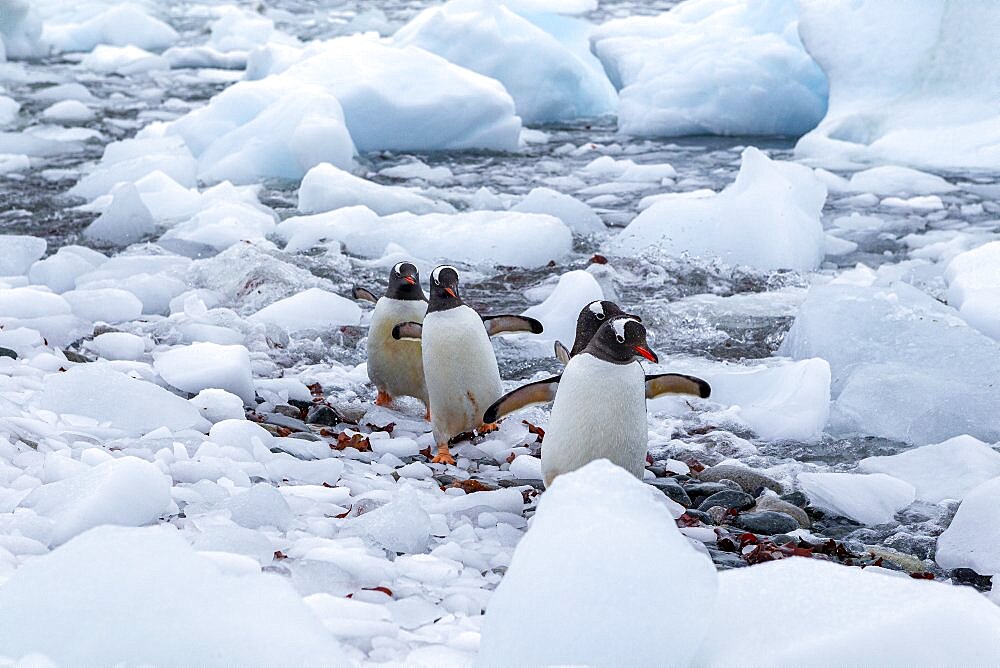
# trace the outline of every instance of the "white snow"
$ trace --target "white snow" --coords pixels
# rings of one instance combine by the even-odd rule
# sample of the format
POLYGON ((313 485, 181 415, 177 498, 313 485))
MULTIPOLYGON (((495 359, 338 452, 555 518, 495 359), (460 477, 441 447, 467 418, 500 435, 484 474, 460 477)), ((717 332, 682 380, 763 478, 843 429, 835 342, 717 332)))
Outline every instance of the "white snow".
POLYGON ((991 55, 1000 49, 1000 16, 990 4, 969 0, 948 3, 943 0, 892 2, 844 0, 807 0, 802 2, 799 32, 810 55, 821 65, 830 83, 830 107, 818 127, 801 138, 796 146, 796 155, 829 166, 885 162, 925 168, 975 168, 996 169, 1000 164, 1000 126, 996 122, 996 100, 1000 93, 1000 74, 991 55))
POLYGON ((452 0, 443 5, 426 9, 393 35, 393 42, 402 46, 416 46, 441 56, 452 62, 501 82, 514 99, 517 113, 525 123, 532 124, 597 116, 614 111, 616 104, 615 92, 598 64, 591 57, 584 61, 544 30, 493 0, 452 0))
POLYGON ((782 268, 805 271, 817 268, 823 256, 824 236, 819 214, 826 198, 826 188, 808 169, 796 164, 771 160, 759 150, 751 147, 743 151, 740 171, 734 183, 713 197, 697 198, 676 198, 659 201, 642 212, 620 233, 608 243, 614 253, 628 255, 655 248, 669 255, 718 256, 729 264, 746 265, 765 270, 782 268))
POLYGON ((602 235, 607 233, 607 228, 601 219, 591 207, 572 196, 544 187, 534 188, 509 210, 516 212, 548 214, 559 219, 576 234, 583 235, 602 235))
MULTIPOLYGON (((591 301, 604 300, 603 290, 592 274, 583 270, 574 270, 561 275, 552 293, 541 303, 524 310, 523 315, 535 318, 543 324, 542 337, 547 341, 560 341, 568 347, 572 347, 575 336, 577 320, 582 308, 591 301)), ((534 335, 532 340, 539 340, 534 335)))
POLYGON ((894 455, 869 457, 858 461, 858 468, 865 473, 884 473, 908 482, 915 486, 917 499, 935 503, 950 499, 963 499, 972 489, 989 480, 1000 476, 1000 452, 972 436, 962 435, 940 443, 923 446, 894 455))
POLYGON ((892 521, 896 512, 910 505, 915 500, 915 487, 909 483, 882 473, 865 475, 848 473, 800 473, 797 480, 813 505, 836 515, 841 515, 865 524, 880 524, 892 521))
POLYGON ((822 71, 804 50, 797 34, 798 9, 796 1, 746 2, 739 0, 689 0, 658 16, 638 16, 614 20, 596 28, 591 38, 594 49, 620 93, 618 116, 619 128, 627 134, 646 136, 674 136, 704 134, 775 134, 798 135, 816 126, 826 109, 827 83, 822 71))
POLYGON ((225 390, 240 397, 246 406, 253 406, 255 397, 249 351, 243 345, 221 345, 209 342, 201 342, 154 353, 154 370, 171 386, 186 392, 195 393, 212 388, 225 390))
POLYGON ((32 264, 44 255, 48 244, 44 239, 32 236, 22 235, 6 235, 0 235, 0 276, 25 275, 32 264))
POLYGON ((41 650, 60 665, 129 664, 179 665, 184 664, 245 663, 280 664, 347 663, 336 640, 332 639, 292 587, 276 575, 227 572, 213 560, 197 554, 175 530, 158 527, 142 529, 102 527, 82 535, 52 553, 25 564, 0 590, 0 647, 16 656, 41 650), (50 600, 57 595, 64 604, 53 610, 50 600))
POLYGON ((1000 488, 1000 477, 985 482, 968 492, 949 526, 938 538, 935 559, 943 569, 969 568, 983 575, 1000 575, 1000 488))
POLYGON ((421 214, 435 212, 453 212, 454 208, 445 203, 438 203, 404 187, 381 185, 354 175, 329 163, 322 163, 310 169, 303 178, 298 193, 298 210, 303 213, 317 213, 357 205, 364 205, 381 216, 402 212, 421 214))
POLYGON ((327 330, 346 325, 360 325, 361 309, 355 302, 339 295, 317 288, 309 289, 266 306, 250 317, 251 321, 276 324, 292 332, 307 330, 327 330))

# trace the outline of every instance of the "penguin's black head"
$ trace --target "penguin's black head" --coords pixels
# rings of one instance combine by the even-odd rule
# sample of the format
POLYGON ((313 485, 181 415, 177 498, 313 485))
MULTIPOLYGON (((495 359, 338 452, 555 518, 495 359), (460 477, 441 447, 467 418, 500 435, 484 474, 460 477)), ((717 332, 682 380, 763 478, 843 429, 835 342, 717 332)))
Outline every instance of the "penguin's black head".
POLYGON ((629 364, 639 356, 654 363, 658 362, 658 358, 654 352, 649 349, 646 338, 646 329, 638 320, 630 316, 619 316, 602 324, 593 338, 587 346, 584 351, 604 361, 619 364, 629 364))
POLYGON ((463 304, 458 291, 459 278, 457 270, 449 265, 442 265, 435 268, 431 274, 430 287, 430 296, 428 312, 441 311, 457 307, 463 304))
POLYGON ((401 262, 393 266, 390 272, 385 296, 392 299, 405 300, 425 300, 426 298, 420 286, 419 274, 415 265, 407 262, 401 262))
POLYGON ((570 356, 578 354, 585 349, 603 323, 613 318, 621 316, 628 316, 640 321, 639 317, 625 312, 614 302, 606 300, 591 301, 581 311, 578 317, 575 340, 570 356))

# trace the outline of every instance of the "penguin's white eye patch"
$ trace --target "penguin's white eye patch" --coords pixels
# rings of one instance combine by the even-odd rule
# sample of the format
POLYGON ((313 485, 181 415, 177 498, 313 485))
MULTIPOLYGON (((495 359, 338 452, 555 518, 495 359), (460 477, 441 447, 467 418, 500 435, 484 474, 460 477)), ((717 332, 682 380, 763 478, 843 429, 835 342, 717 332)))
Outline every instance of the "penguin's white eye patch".
POLYGON ((392 269, 392 272, 397 275, 400 275, 400 270, 402 266, 405 263, 399 262, 401 263, 397 263, 392 269))
POLYGON ((627 323, 632 322, 639 324, 638 321, 633 318, 627 318, 623 317, 612 321, 611 324, 615 332, 619 342, 624 342, 625 334, 625 327, 627 323))
POLYGON ((605 315, 603 307, 600 301, 592 301, 588 306, 589 310, 600 320, 603 319, 605 315))
POLYGON ((433 270, 431 277, 435 285, 440 285, 440 275, 443 270, 449 269, 453 271, 457 277, 458 272, 455 268, 449 265, 441 265, 433 270))

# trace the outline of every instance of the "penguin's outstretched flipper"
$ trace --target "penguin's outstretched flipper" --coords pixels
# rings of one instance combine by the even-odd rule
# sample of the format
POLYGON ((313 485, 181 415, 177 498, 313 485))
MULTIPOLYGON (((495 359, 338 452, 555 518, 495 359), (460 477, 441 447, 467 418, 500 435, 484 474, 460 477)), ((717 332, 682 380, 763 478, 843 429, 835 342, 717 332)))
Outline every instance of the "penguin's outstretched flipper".
POLYGON ((556 358, 564 365, 570 361, 571 354, 564 344, 557 340, 554 344, 554 353, 556 358))
POLYGON ((561 376, 561 375, 527 384, 504 395, 490 406, 484 414, 483 422, 487 424, 494 423, 501 417, 512 412, 531 405, 550 402, 554 400, 561 376))
POLYGON ((420 323, 412 322, 399 323, 393 327, 391 335, 396 340, 420 340, 422 337, 422 326, 420 323))
POLYGON ((352 297, 356 300, 361 300, 375 303, 379 300, 372 292, 365 288, 360 286, 355 286, 352 291, 352 297))
POLYGON ((535 334, 540 334, 543 330, 543 326, 538 320, 529 317, 517 315, 498 315, 496 316, 482 316, 487 332, 490 337, 505 332, 529 332, 535 334))
POLYGON ((712 390, 708 382, 696 377, 682 374, 668 373, 666 374, 647 375, 645 383, 646 393, 646 398, 651 399, 666 394, 677 394, 692 395, 707 399, 710 395, 712 390))

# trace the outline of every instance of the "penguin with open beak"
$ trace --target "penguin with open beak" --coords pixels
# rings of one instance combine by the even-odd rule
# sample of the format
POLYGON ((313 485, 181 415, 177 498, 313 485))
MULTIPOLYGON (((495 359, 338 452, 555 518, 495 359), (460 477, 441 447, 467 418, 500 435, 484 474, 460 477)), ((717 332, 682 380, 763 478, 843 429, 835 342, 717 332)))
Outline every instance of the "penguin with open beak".
POLYGON ((458 290, 459 278, 457 270, 453 266, 443 265, 434 269, 431 275, 429 307, 421 325, 415 321, 396 324, 391 335, 398 339, 420 339, 422 343, 422 358, 437 453, 431 460, 435 463, 455 464, 455 460, 450 453, 449 442, 457 436, 475 431, 484 433, 495 430, 495 425, 482 421, 484 410, 500 397, 502 390, 497 360, 489 336, 502 331, 525 331, 540 333, 543 326, 536 320, 519 316, 505 315, 483 318, 475 310, 463 303, 458 290))

